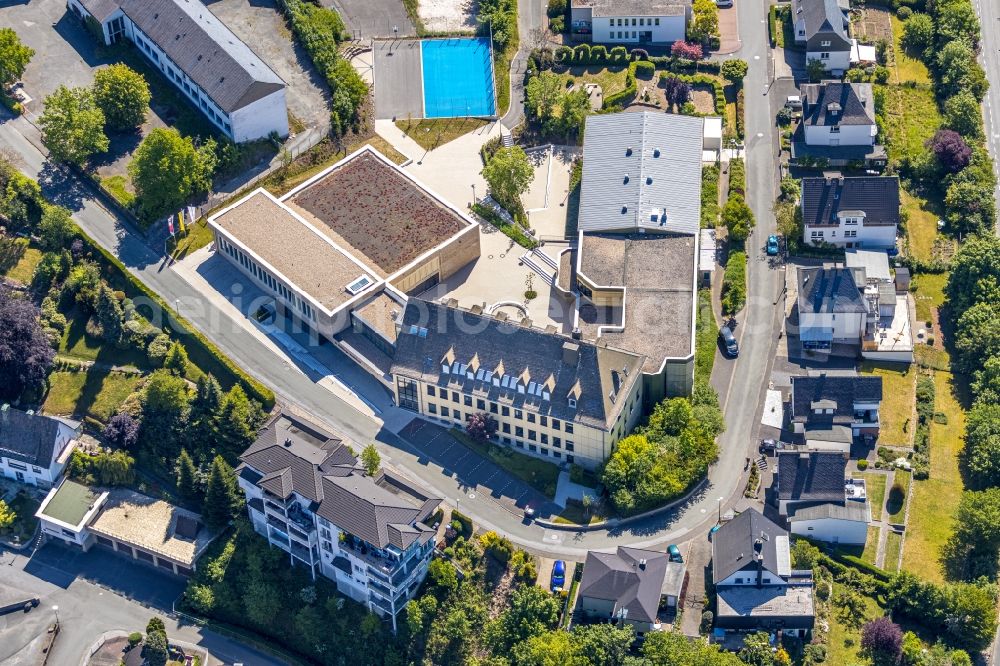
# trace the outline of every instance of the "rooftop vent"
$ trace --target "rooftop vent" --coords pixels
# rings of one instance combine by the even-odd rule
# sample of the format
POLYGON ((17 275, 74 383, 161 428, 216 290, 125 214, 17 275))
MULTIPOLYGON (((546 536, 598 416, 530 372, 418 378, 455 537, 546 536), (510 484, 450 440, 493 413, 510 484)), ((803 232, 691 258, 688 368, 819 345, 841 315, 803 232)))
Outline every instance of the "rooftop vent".
POLYGON ((645 570, 647 563, 647 559, 643 558, 639 560, 639 567, 641 570, 645 570))
POLYGON ((840 113, 842 109, 841 105, 837 102, 832 102, 827 105, 827 109, 831 114, 836 115, 840 113))
POLYGON ((292 445, 292 441, 290 438, 286 438, 283 444, 287 448, 291 447, 292 445))
POLYGON ((653 181, 652 177, 651 176, 647 176, 646 180, 646 184, 649 185, 651 185, 653 181))
POLYGON ((627 147, 626 150, 626 156, 631 156, 633 153, 633 151, 631 147, 627 147))
POLYGON ((628 184, 630 179, 629 180, 629 176, 627 173, 625 175, 624 173, 623 184, 628 184))
POLYGON ((658 149, 654 149, 653 153, 653 157, 657 159, 660 155, 660 150, 658 149))
POLYGON ((628 209, 627 205, 623 205, 621 211, 622 214, 627 214, 628 210, 628 209))

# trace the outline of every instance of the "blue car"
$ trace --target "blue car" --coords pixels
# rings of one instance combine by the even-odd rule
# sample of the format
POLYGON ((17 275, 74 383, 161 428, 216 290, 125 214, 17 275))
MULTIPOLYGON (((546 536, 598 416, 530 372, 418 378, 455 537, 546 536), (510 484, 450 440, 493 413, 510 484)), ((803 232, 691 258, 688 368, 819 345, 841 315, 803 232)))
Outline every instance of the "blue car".
POLYGON ((768 256, 777 256, 779 253, 779 241, 778 236, 774 235, 769 235, 767 239, 766 248, 766 252, 768 256))
POLYGON ((668 548, 667 553, 668 551, 669 560, 673 562, 683 563, 683 558, 678 547, 672 543, 668 548))
POLYGON ((566 563, 561 560, 556 560, 553 566, 550 584, 550 590, 555 591, 564 587, 565 581, 566 563))

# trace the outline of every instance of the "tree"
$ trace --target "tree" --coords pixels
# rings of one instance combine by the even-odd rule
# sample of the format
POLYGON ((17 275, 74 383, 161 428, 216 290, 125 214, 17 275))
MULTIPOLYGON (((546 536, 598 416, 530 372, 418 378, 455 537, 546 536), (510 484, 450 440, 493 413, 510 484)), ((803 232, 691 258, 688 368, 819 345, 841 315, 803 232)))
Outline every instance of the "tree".
POLYGON ((914 13, 904 23, 903 35, 901 39, 901 44, 905 50, 921 55, 933 45, 935 32, 934 23, 929 15, 922 13, 914 13))
POLYGON ((0 531, 6 530, 12 526, 17 516, 15 513, 4 500, 0 499, 0 531))
POLYGON ((692 641, 679 632, 663 631, 647 633, 642 649, 643 656, 654 666, 676 666, 685 665, 710 666, 743 666, 745 662, 732 653, 722 651, 719 645, 706 643, 699 640, 692 641))
POLYGON ((477 441, 484 442, 490 440, 496 433, 498 429, 498 424, 495 418, 484 412, 478 412, 471 415, 466 424, 466 433, 472 438, 477 441))
POLYGON ((617 627, 613 624, 601 624, 588 625, 574 625, 571 634, 573 640, 579 647, 579 651, 585 658, 587 664, 599 664, 605 666, 623 666, 628 657, 631 646, 635 639, 634 629, 629 625, 617 627))
POLYGON ((720 71, 724 78, 735 83, 741 83, 745 77, 748 71, 748 63, 741 59, 734 58, 723 61, 720 68, 720 71))
POLYGON ((198 473, 193 461, 185 448, 182 448, 179 454, 175 470, 175 475, 177 487, 182 496, 189 501, 196 499, 200 496, 200 488, 198 484, 198 473))
POLYGON ((754 216, 751 209, 739 195, 729 197, 723 209, 721 218, 729 233, 730 238, 736 242, 741 243, 746 240, 755 224, 754 216))
POLYGON ((967 43, 961 40, 952 40, 941 45, 937 52, 937 60, 939 76, 939 83, 937 89, 938 94, 943 97, 949 97, 963 90, 970 92, 977 100, 982 101, 988 86, 988 82, 982 69, 979 65, 974 52, 967 43))
POLYGON ((808 78, 810 82, 820 82, 826 74, 826 67, 822 61, 817 59, 809 59, 807 62, 806 70, 808 78))
POLYGON ((981 302, 972 306, 959 317, 955 325, 954 346, 956 353, 955 364, 963 373, 970 374, 976 370, 982 359, 1000 355, 1000 302, 981 302))
POLYGON ((986 234, 968 239, 962 246, 954 259, 945 289, 945 293, 953 319, 957 320, 966 310, 976 303, 983 302, 1000 303, 1000 238, 992 234, 986 234))
POLYGON ((991 357, 986 359, 981 368, 975 371, 971 387, 976 403, 1000 403, 1000 357, 991 357))
POLYGON ((218 421, 218 435, 223 448, 235 456, 240 454, 254 442, 262 419, 261 408, 259 404, 249 399, 241 386, 237 383, 225 396, 221 405, 218 421))
POLYGON ((107 425, 102 430, 102 438, 106 444, 119 449, 132 449, 138 440, 140 425, 128 412, 119 412, 110 418, 107 425))
POLYGON ((115 344, 121 342, 123 331, 123 322, 124 312, 115 294, 107 285, 103 284, 99 290, 94 313, 94 317, 101 330, 101 336, 105 341, 115 344))
POLYGON ((995 204, 992 184, 980 183, 967 180, 956 180, 948 186, 945 197, 946 218, 952 229, 966 233, 986 234, 991 230, 995 219, 995 204))
POLYGON ((55 354, 39 322, 39 311, 30 301, 14 297, 8 288, 0 285, 0 401, 14 401, 25 391, 39 388, 47 377, 55 354))
POLYGON ((690 85, 676 76, 670 75, 662 79, 665 97, 668 104, 672 106, 681 107, 690 100, 690 85))
POLYGON ((369 443, 361 452, 360 460, 368 476, 374 476, 379 470, 381 466, 381 457, 373 443, 369 443))
MULTIPOLYGON (((986 401, 978 401, 966 416, 965 445, 962 452, 963 464, 972 486, 978 488, 1000 486, 1000 404, 991 403, 986 401)), ((987 362, 993 370, 1000 365, 1000 357, 991 357, 987 362)))
POLYGON ((767 632, 759 632, 747 635, 744 639, 744 644, 742 649, 738 653, 741 660, 750 666, 771 666, 774 662, 774 657, 771 648, 769 636, 767 632))
POLYGON ((520 196, 528 190, 534 175, 533 167, 523 149, 517 146, 503 148, 497 151, 484 168, 482 174, 488 183, 490 192, 496 201, 502 205, 512 208, 518 211, 521 209, 520 196))
POLYGON ((573 641, 569 633, 556 630, 530 637, 528 640, 515 644, 511 653, 511 663, 516 666, 588 666, 597 662, 590 661, 581 653, 580 646, 573 641))
POLYGON ((693 43, 682 41, 675 41, 671 47, 671 55, 675 57, 695 61, 700 61, 703 57, 703 51, 700 44, 693 43))
POLYGON ((955 578, 971 580, 983 575, 995 580, 998 566, 998 552, 1000 552, 1000 488, 989 488, 982 491, 965 491, 955 515, 954 531, 945 548, 945 556, 951 573, 955 578))
POLYGON ((866 623, 862 629, 861 648, 872 661, 875 666, 894 666, 898 664, 902 655, 902 646, 903 636, 901 628, 887 617, 880 617, 866 623))
POLYGON ((191 402, 190 421, 192 440, 197 441, 213 441, 217 439, 219 434, 218 420, 224 395, 216 379, 210 374, 200 376, 197 381, 195 396, 191 402))
POLYGON ((42 249, 55 252, 67 248, 77 231, 69 210, 61 206, 48 205, 43 208, 42 216, 38 228, 42 249))
POLYGON ((943 45, 955 40, 962 40, 974 51, 978 51, 979 46, 980 24, 971 2, 941 2, 935 4, 937 37, 938 44, 943 45))
POLYGON ((171 458, 179 452, 179 442, 188 419, 189 409, 188 387, 184 379, 161 370, 151 374, 142 393, 141 399, 142 409, 142 426, 140 432, 140 442, 146 449, 163 458, 171 458))
POLYGON ((945 114, 945 124, 960 135, 975 141, 982 140, 983 136, 983 121, 981 105, 969 91, 962 91, 947 99, 944 104, 945 114))
POLYGON ((119 486, 130 485, 134 479, 134 459, 123 450, 117 450, 110 453, 104 453, 93 458, 93 468, 96 473, 98 484, 110 486, 119 486))
POLYGON ((163 368, 178 376, 184 376, 187 372, 189 364, 189 360, 186 350, 178 341, 174 341, 171 345, 164 359, 163 368))
POLYGON ((202 517, 206 525, 211 528, 222 528, 235 516, 239 508, 240 500, 233 470, 220 455, 216 455, 212 463, 211 470, 206 485, 205 496, 202 508, 202 517))
POLYGON ((136 128, 143 123, 151 98, 149 88, 143 76, 126 65, 118 63, 98 70, 94 78, 93 90, 96 103, 104 113, 105 119, 109 127, 116 130, 124 130, 136 128))
POLYGON ((104 132, 105 119, 103 113, 97 106, 91 91, 85 88, 68 88, 62 84, 44 100, 44 110, 38 121, 42 134, 42 140, 53 160, 81 165, 93 154, 107 152, 110 142, 104 132))
POLYGON ((545 590, 535 585, 525 585, 517 588, 511 596, 509 606, 493 621, 486 627, 486 641, 493 647, 494 653, 505 653, 513 646, 534 636, 538 636, 551 629, 555 628, 558 622, 560 607, 555 598, 545 590))
POLYGON ((688 29, 688 38, 695 42, 705 42, 719 33, 718 8, 714 0, 694 0, 692 7, 692 19, 688 29))
POLYGON ((128 168, 136 193, 142 215, 148 219, 181 207, 189 198, 210 188, 217 162, 212 141, 197 148, 190 137, 184 137, 175 129, 156 128, 149 133, 136 150, 128 168))
POLYGON ((532 77, 526 87, 526 105, 529 115, 544 121, 552 116, 553 112, 563 95, 563 89, 562 78, 551 72, 541 72, 538 76, 532 77))
POLYGON ((582 132, 586 118, 592 111, 589 95, 585 89, 579 88, 562 96, 560 103, 560 114, 559 121, 560 133, 565 136, 577 135, 582 132))
POLYGON ((16 32, 11 28, 0 28, 0 88, 10 85, 21 78, 28 64, 35 53, 34 50, 22 44, 16 32))
POLYGON ((972 155, 972 149, 956 131, 948 129, 939 129, 932 138, 928 140, 927 145, 935 155, 942 166, 947 172, 952 173, 959 171, 969 165, 972 155))
POLYGON ((151 631, 147 630, 147 634, 143 646, 142 655, 147 666, 165 666, 169 657, 168 639, 164 630, 155 630, 151 631))

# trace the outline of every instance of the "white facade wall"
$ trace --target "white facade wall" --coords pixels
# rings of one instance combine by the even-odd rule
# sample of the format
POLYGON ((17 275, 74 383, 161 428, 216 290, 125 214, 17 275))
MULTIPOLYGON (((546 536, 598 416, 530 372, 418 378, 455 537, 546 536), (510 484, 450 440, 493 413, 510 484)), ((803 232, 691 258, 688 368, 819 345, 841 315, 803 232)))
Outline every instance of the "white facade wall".
POLYGON ((864 522, 830 518, 821 518, 812 520, 790 521, 791 533, 827 542, 834 543, 857 545, 863 545, 866 541, 868 524, 864 522))
POLYGON ((829 72, 844 72, 850 68, 850 50, 842 51, 807 51, 806 58, 806 62, 813 59, 821 61, 829 72))
POLYGON ((47 467, 33 465, 7 457, 0 458, 0 474, 7 478, 26 484, 45 488, 50 487, 56 483, 62 474, 71 451, 75 446, 77 433, 64 423, 60 423, 58 428, 56 441, 54 445, 52 459, 47 467), (63 458, 62 462, 58 461, 63 458))
POLYGON ((874 146, 877 129, 875 125, 839 125, 836 132, 832 126, 805 126, 804 131, 805 144, 812 146, 874 146))
POLYGON ((808 244, 824 242, 843 247, 856 247, 876 249, 890 248, 895 246, 897 231, 897 225, 866 225, 862 219, 855 224, 849 224, 845 219, 840 219, 837 226, 827 225, 819 226, 804 224, 803 241, 808 244))
MULTIPOLYGON (((757 569, 754 567, 735 572, 720 582, 716 583, 717 587, 726 586, 755 586, 757 582, 757 569)), ((787 581, 766 569, 762 573, 762 585, 787 585, 787 581)), ((751 552, 747 557, 753 557, 751 552)))
POLYGON ((240 143, 265 138, 274 132, 282 138, 289 134, 288 118, 286 103, 286 88, 281 89, 242 108, 233 111, 230 117, 232 126, 232 138, 236 143, 240 143))
POLYGON ((615 17, 593 17, 592 22, 592 42, 597 43, 619 43, 624 44, 659 43, 671 43, 675 41, 684 40, 686 31, 686 16, 682 15, 673 16, 615 17), (644 39, 644 33, 648 33, 644 39))
POLYGON ((800 335, 805 339, 809 339, 805 332, 808 329, 833 329, 833 341, 841 341, 860 342, 866 323, 866 315, 862 313, 813 313, 800 311, 799 315, 800 323, 800 335))

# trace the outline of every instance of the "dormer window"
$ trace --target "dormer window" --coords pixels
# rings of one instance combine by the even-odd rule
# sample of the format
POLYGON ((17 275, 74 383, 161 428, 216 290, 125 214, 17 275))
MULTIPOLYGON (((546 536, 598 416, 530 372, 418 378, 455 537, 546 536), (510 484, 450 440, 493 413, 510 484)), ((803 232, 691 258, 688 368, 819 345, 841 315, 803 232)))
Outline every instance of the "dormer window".
POLYGON ((442 374, 449 374, 450 372, 450 367, 446 364, 442 364, 441 369, 442 367, 442 374))
POLYGON ((572 409, 576 409, 577 405, 577 400, 574 398, 570 397, 567 401, 568 401, 568 407, 572 409))

